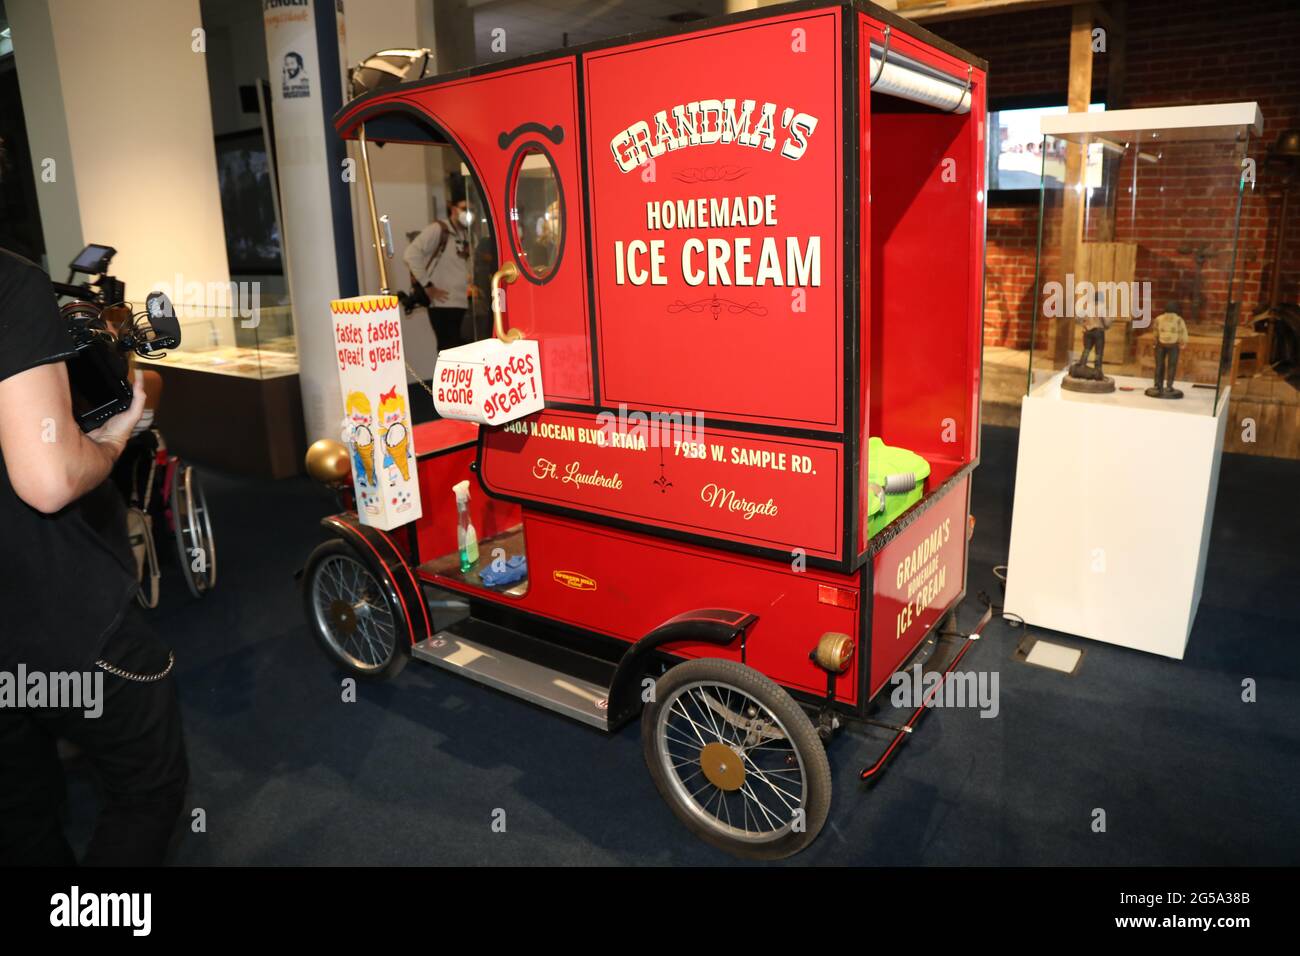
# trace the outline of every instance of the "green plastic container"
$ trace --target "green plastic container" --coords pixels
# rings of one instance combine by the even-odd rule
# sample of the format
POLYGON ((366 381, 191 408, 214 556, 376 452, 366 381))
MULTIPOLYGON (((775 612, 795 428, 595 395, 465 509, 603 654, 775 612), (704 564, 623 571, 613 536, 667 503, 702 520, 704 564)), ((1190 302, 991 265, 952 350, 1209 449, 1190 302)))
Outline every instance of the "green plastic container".
POLYGON ((912 473, 916 479, 915 486, 907 491, 895 494, 883 494, 883 505, 879 495, 870 487, 867 494, 868 526, 868 538, 872 537, 924 496, 925 483, 930 474, 930 465, 924 458, 908 449, 886 445, 879 437, 870 437, 868 444, 868 482, 883 489, 888 476, 912 473))

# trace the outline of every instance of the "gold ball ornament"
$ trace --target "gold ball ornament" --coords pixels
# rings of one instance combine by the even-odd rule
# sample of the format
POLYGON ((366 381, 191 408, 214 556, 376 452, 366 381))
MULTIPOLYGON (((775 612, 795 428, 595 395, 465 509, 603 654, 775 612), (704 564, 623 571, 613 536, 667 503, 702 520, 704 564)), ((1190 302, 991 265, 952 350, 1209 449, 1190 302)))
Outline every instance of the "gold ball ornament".
POLYGON ((307 450, 305 461, 308 474, 317 481, 327 485, 343 484, 351 480, 351 463, 348 449, 339 441, 327 438, 315 441, 307 450))

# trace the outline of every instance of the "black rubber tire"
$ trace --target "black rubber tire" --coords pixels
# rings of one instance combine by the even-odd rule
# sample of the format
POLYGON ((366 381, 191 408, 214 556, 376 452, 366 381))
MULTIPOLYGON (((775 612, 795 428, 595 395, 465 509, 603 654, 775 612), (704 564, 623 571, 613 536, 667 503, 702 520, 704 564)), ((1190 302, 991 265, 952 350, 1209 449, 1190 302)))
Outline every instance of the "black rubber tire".
POLYGON ((395 607, 383 591, 385 587, 392 589, 385 573, 366 560, 344 540, 335 539, 321 544, 310 555, 302 578, 304 609, 309 627, 317 644, 331 663, 351 676, 373 681, 382 681, 396 677, 405 666, 410 656, 409 626, 402 615, 400 607, 395 607), (394 622, 394 646, 380 666, 372 668, 359 667, 352 661, 340 655, 319 625, 314 604, 314 580, 325 560, 331 557, 343 557, 356 562, 380 583, 381 591, 377 596, 391 614, 394 622))
POLYGON ((654 699, 643 711, 641 736, 644 759, 657 789, 679 820, 701 840, 738 858, 753 860, 776 860, 794 855, 813 842, 823 827, 829 811, 832 787, 830 768, 824 747, 810 719, 789 694, 776 683, 754 669, 734 661, 714 659, 699 659, 674 666, 656 681, 654 699), (781 721, 802 761, 806 780, 805 827, 802 832, 793 830, 768 843, 748 843, 712 829, 700 821, 675 792, 658 757, 657 723, 662 705, 679 687, 697 681, 713 681, 731 685, 751 696, 781 721))
POLYGON ((193 597, 201 599, 215 587, 217 571, 215 541, 210 532, 211 518, 199 477, 190 465, 179 462, 173 472, 173 481, 168 497, 174 528, 175 547, 180 571, 184 575, 187 588, 193 597), (206 549, 207 568, 200 578, 192 568, 193 553, 186 549, 186 538, 182 528, 186 522, 197 522, 197 517, 188 513, 179 506, 181 501, 185 501, 185 509, 194 510, 194 501, 189 494, 182 494, 180 490, 183 485, 203 502, 204 522, 197 528, 203 540, 200 545, 206 549))

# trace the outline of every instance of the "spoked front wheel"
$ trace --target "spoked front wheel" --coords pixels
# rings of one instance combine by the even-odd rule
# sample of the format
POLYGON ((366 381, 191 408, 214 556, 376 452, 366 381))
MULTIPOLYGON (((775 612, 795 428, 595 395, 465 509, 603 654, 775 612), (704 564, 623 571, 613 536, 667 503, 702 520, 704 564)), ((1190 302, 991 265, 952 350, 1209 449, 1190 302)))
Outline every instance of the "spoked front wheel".
POLYGON ((354 675, 370 678, 388 678, 396 675, 405 665, 409 644, 401 633, 403 629, 381 581, 347 544, 341 541, 332 541, 321 545, 312 553, 306 569, 304 598, 309 621, 319 645, 337 665, 354 675))
POLYGON ((831 781, 827 756, 810 720, 785 690, 758 672, 738 662, 706 659, 675 665, 656 683, 655 698, 642 717, 642 742, 645 759, 657 788, 679 819, 703 840, 736 856, 749 859, 780 859, 798 852, 813 841, 824 824, 830 805, 831 781))
POLYGON ((180 566, 189 589, 195 597, 202 597, 215 586, 217 574, 217 559, 210 514, 200 480, 191 466, 178 463, 174 471, 169 497, 171 513, 180 566))

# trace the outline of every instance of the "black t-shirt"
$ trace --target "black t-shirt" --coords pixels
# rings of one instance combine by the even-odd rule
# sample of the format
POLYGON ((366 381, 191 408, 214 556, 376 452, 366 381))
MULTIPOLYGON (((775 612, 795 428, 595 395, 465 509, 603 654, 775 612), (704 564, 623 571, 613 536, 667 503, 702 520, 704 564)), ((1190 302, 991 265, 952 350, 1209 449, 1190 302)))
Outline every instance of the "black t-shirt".
MULTIPOLYGON (((7 469, 0 454, 0 646, 0 669, 11 671, 22 661, 31 670, 66 671, 91 669, 107 636, 116 628, 137 587, 134 562, 126 534, 124 502, 107 482, 60 512, 48 516, 27 505, 13 490, 7 469)), ((67 359, 74 343, 61 320, 50 280, 36 264, 0 249, 0 381, 43 364, 67 359)), ((41 441, 42 423, 33 415, 31 441, 41 441)))

